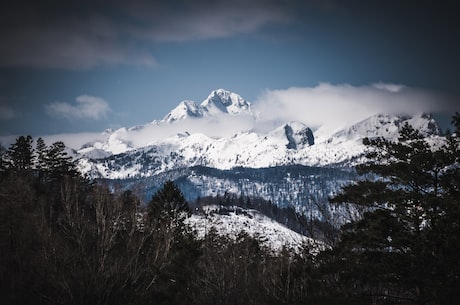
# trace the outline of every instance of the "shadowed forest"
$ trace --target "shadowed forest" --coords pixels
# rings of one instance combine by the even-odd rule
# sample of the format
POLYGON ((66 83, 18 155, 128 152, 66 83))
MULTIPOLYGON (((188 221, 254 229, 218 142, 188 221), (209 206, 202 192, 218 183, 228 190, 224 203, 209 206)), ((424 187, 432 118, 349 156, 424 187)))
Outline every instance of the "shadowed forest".
MULTIPOLYGON (((408 125, 401 127, 399 141, 393 142, 381 138, 365 139, 368 162, 356 168, 361 179, 343 188, 340 194, 330 199, 330 204, 350 204, 362 211, 360 218, 337 228, 326 222, 309 223, 304 219, 305 227, 288 221, 284 224, 304 234, 319 236, 328 247, 317 255, 308 244, 299 253, 286 248, 277 253, 263 245, 259 237, 242 233, 234 237, 221 236, 213 229, 201 240, 184 221, 197 205, 222 203, 223 198, 203 198, 201 202, 187 202, 179 188, 170 180, 144 205, 133 191, 110 187, 82 176, 66 152, 64 142, 58 142, 48 145, 40 138, 35 141, 31 136, 21 136, 8 148, 1 148, 0 171, 0 292, 3 304, 264 304, 452 304, 460 301, 460 170, 460 114, 456 113, 452 120, 454 131, 433 142, 408 125)), ((249 202, 225 196, 226 204, 248 207, 249 202)), ((281 219, 295 218, 292 211, 270 210, 281 219)), ((269 213, 270 207, 261 201, 253 200, 251 208, 258 204, 269 213)))

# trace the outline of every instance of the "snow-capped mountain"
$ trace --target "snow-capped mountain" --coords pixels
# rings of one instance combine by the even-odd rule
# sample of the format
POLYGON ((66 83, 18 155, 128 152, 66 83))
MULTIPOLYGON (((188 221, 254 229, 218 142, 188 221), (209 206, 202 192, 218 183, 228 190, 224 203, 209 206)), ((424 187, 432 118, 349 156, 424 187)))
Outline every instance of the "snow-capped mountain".
MULTIPOLYGON (((280 124, 271 130, 258 128, 258 122, 250 103, 234 93, 220 89, 212 92, 201 104, 190 101, 183 101, 160 121, 155 121, 141 126, 106 131, 105 140, 88 144, 79 150, 80 157, 78 161, 81 171, 95 178, 107 179, 118 185, 139 190, 147 201, 165 181, 172 180, 179 186, 188 200, 194 200, 201 197, 223 195, 228 192, 241 196, 262 198, 280 207, 290 206, 300 213, 315 219, 328 219, 333 223, 342 224, 355 216, 352 211, 328 204, 328 199, 356 177, 351 167, 365 160, 364 137, 383 137, 394 141, 399 137, 399 128, 408 123, 435 142, 441 131, 434 119, 428 114, 408 115, 378 114, 329 134, 321 128, 313 130, 303 122, 293 121, 280 124), (216 128, 225 128, 224 132, 212 133, 216 128)), ((233 222, 242 218, 234 216, 226 222, 226 227, 238 227, 233 222)), ((216 221, 223 221, 222 217, 208 216, 216 221)), ((193 220, 200 226, 203 220, 199 217, 193 220)), ((244 220, 245 227, 254 220, 244 220)))
POLYGON ((236 93, 230 92, 223 89, 219 89, 212 92, 201 104, 197 104, 196 102, 188 100, 182 101, 179 105, 166 115, 161 122, 166 122, 171 123, 189 118, 199 118, 220 115, 220 114, 239 115, 252 115, 251 104, 236 93))
POLYGON ((252 111, 250 103, 237 94, 221 89, 213 91, 200 105, 193 101, 187 100, 181 102, 161 120, 155 120, 147 124, 128 128, 124 127, 116 130, 107 130, 100 136, 103 139, 84 144, 78 152, 83 156, 89 159, 99 159, 114 155, 123 153, 159 143, 170 137, 178 135, 188 135, 205 132, 208 137, 215 138, 219 138, 223 135, 229 137, 240 131, 246 131, 252 128, 255 117, 252 111), (226 125, 224 129, 222 131, 222 125, 226 125))
POLYGON ((422 113, 414 116, 402 115, 389 115, 379 114, 362 121, 340 131, 331 136, 327 141, 329 143, 340 143, 353 140, 361 140, 365 137, 373 138, 378 137, 383 137, 392 141, 396 141, 399 135, 399 130, 406 122, 419 131, 424 135, 428 137, 432 135, 439 135, 441 131, 437 123, 430 115, 422 113))
POLYGON ((293 170, 292 166, 301 166, 315 168, 327 167, 340 169, 350 167, 364 160, 365 146, 361 143, 364 137, 383 137, 393 140, 397 139, 400 127, 407 122, 435 141, 440 131, 434 119, 427 114, 409 115, 392 115, 378 114, 327 136, 322 135, 318 140, 314 135, 321 130, 314 131, 302 122, 287 122, 268 132, 261 132, 243 125, 235 127, 238 131, 230 136, 214 137, 201 130, 195 132, 190 128, 201 124, 212 130, 213 121, 230 117, 240 123, 240 117, 254 117, 251 108, 251 104, 236 94, 221 89, 212 92, 200 105, 190 101, 183 101, 162 120, 138 127, 105 131, 106 141, 90 143, 78 151, 80 155, 79 166, 82 172, 96 178, 113 179, 130 179, 142 184, 145 194, 151 194, 157 188, 160 175, 169 175, 172 180, 183 179, 182 187, 187 187, 189 199, 232 191, 233 193, 258 196, 274 202, 280 206, 290 203, 302 211, 309 201, 324 202, 330 194, 335 192, 351 178, 338 178, 337 173, 320 182, 310 178, 311 174, 307 169, 293 179, 287 173, 274 173, 270 174, 280 178, 276 183, 258 178, 269 168, 275 168, 283 172, 285 168, 293 170), (237 177, 229 178, 234 168, 260 169, 261 174, 253 173, 243 179, 237 177), (183 169, 206 168, 223 171, 215 175, 203 173, 196 176, 193 171, 185 173, 183 169), (154 138, 154 136, 164 130, 176 132, 166 137, 154 138))
POLYGON ((441 131, 431 115, 421 114, 411 116, 379 114, 345 128, 328 136, 317 139, 314 134, 322 129, 314 131, 302 122, 288 122, 268 132, 256 131, 257 119, 251 108, 251 103, 234 93, 220 89, 214 91, 200 104, 190 101, 183 101, 160 121, 156 121, 142 126, 106 131, 105 141, 89 143, 78 151, 81 156, 79 164, 82 171, 94 177, 113 179, 121 179, 137 177, 147 177, 167 171, 194 166, 202 166, 219 169, 229 169, 237 167, 262 168, 295 164, 310 166, 324 166, 353 165, 361 161, 365 150, 362 139, 366 137, 383 137, 394 140, 398 137, 399 129, 403 124, 408 123, 428 137, 438 135, 441 131), (217 125, 212 125, 219 120, 224 121, 229 118, 233 119, 229 123, 229 130, 234 131, 225 136, 218 137, 210 135, 217 125), (248 117, 251 121, 249 127, 243 124, 248 117), (157 135, 171 134, 165 138, 157 135))
POLYGON ((140 176, 147 177, 168 170, 199 165, 222 169, 228 169, 238 166, 255 168, 289 164, 313 164, 317 162, 308 155, 308 147, 313 147, 314 139, 311 129, 299 122, 290 122, 266 134, 259 134, 255 132, 241 132, 230 138, 215 139, 200 133, 193 134, 183 133, 165 139, 154 144, 111 156, 107 158, 98 159, 82 158, 79 163, 83 171, 96 177, 116 179, 140 176))
MULTIPOLYGON (((89 151, 83 150, 79 151, 88 157, 80 158, 80 166, 83 171, 95 177, 114 179, 120 179, 136 177, 148 177, 165 171, 194 166, 203 166, 220 169, 230 169, 236 167, 260 168, 296 164, 311 166, 353 165, 363 157, 365 147, 362 143, 363 137, 377 137, 381 136, 391 139, 398 138, 398 128, 407 122, 428 136, 436 135, 439 131, 435 121, 428 115, 422 114, 415 116, 402 116, 378 115, 353 125, 332 135, 324 141, 317 143, 314 137, 314 132, 307 126, 300 122, 289 122, 268 133, 258 133, 254 131, 246 131, 240 132, 229 138, 213 138, 201 133, 181 133, 140 148, 125 149, 123 153, 112 155, 98 159, 90 159, 95 153, 95 149, 89 151)), ((127 141, 114 141, 110 136, 107 145, 125 147, 129 145, 127 141)), ((103 154, 98 150, 99 155, 103 154)))

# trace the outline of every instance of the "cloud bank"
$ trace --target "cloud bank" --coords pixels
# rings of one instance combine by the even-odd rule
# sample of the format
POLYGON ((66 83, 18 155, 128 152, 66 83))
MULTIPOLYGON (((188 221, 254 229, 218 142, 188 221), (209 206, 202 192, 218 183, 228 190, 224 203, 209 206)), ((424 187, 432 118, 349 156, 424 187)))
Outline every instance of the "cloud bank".
POLYGON ((259 123, 272 122, 277 123, 296 120, 304 123, 315 129, 322 127, 330 131, 345 127, 379 113, 398 114, 435 113, 453 114, 459 107, 459 103, 455 99, 427 90, 394 84, 379 83, 365 86, 354 86, 346 84, 340 85, 334 85, 326 83, 322 83, 314 87, 293 87, 282 90, 266 90, 254 104, 259 118, 259 123))
POLYGON ((87 95, 81 95, 76 98, 76 104, 74 105, 70 104, 66 102, 56 102, 45 105, 45 109, 50 116, 61 118, 72 119, 87 119, 98 120, 106 117, 107 114, 110 110, 109 104, 105 100, 101 98, 87 95))

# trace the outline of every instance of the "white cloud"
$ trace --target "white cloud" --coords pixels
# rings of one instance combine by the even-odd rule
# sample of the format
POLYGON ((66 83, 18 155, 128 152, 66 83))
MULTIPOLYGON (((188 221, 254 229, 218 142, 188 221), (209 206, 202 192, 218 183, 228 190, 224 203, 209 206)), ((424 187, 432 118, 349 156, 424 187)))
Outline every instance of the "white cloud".
POLYGON ((222 114, 211 118, 189 119, 172 123, 159 122, 158 124, 153 123, 145 125, 139 128, 129 129, 124 128, 117 130, 116 139, 121 140, 125 143, 129 143, 130 146, 135 147, 145 146, 178 134, 191 134, 200 133, 212 138, 220 138, 224 137, 229 138, 233 136, 238 132, 251 130, 255 123, 254 118, 247 116, 233 116, 222 114))
POLYGON ((385 91, 394 92, 399 92, 405 88, 405 86, 404 85, 396 84, 390 84, 381 82, 371 85, 377 89, 385 91))
POLYGON ((254 103, 261 123, 275 121, 280 123, 295 120, 303 122, 314 128, 327 126, 329 131, 350 125, 378 113, 405 114, 411 114, 423 112, 430 113, 436 112, 453 113, 458 107, 458 103, 452 99, 430 91, 401 85, 380 83, 367 86, 335 85, 322 83, 314 87, 293 87, 282 90, 268 90, 261 95, 258 100, 254 103))
POLYGON ((65 133, 50 135, 44 135, 40 136, 46 141, 44 142, 49 145, 57 141, 63 141, 66 146, 75 149, 80 149, 84 145, 88 143, 92 143, 97 141, 102 142, 106 140, 107 137, 108 136, 102 133, 90 132, 83 132, 81 133, 65 133))
MULTIPOLYGON (((103 142, 107 139, 107 135, 103 133, 97 132, 83 132, 79 133, 69 133, 49 134, 33 136, 36 141, 39 137, 43 138, 46 144, 50 145, 55 142, 59 141, 63 141, 66 146, 76 150, 80 149, 84 145, 90 143, 99 142, 103 142)), ((3 136, 0 136, 0 145, 3 145, 4 147, 8 147, 15 142, 20 135, 7 135, 3 136)))
POLYGON ((87 119, 98 120, 106 117, 107 114, 110 110, 109 104, 105 100, 101 98, 87 95, 81 95, 76 98, 76 103, 75 105, 65 102, 56 102, 45 105, 46 110, 49 115, 69 119, 87 119))

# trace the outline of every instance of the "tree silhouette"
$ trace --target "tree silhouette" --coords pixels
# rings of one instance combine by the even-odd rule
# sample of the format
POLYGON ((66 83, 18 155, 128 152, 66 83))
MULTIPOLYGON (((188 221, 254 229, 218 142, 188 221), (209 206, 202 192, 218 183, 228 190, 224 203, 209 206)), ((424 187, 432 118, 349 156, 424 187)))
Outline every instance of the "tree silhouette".
POLYGON ((356 168, 364 179, 344 188, 342 193, 331 200, 337 203, 352 203, 366 209, 362 219, 343 226, 340 244, 332 252, 336 260, 340 260, 340 273, 341 283, 354 293, 370 296, 376 299, 410 300, 418 304, 447 303, 455 297, 458 301, 458 292, 460 271, 458 260, 453 253, 460 251, 460 236, 459 223, 460 215, 458 190, 460 186, 459 145, 459 114, 457 113, 453 120, 457 129, 455 134, 443 139, 443 145, 439 146, 433 145, 417 130, 406 124, 401 128, 399 140, 395 142, 381 138, 364 140, 364 144, 369 148, 368 156, 369 162, 356 168))
POLYGON ((166 181, 161 189, 158 190, 152 197, 150 201, 147 206, 147 210, 150 220, 155 221, 159 221, 166 218, 173 218, 178 216, 182 212, 188 211, 188 207, 184 196, 179 188, 171 181, 166 181))
POLYGON ((16 139, 15 143, 11 144, 10 148, 8 150, 8 159, 10 168, 16 171, 23 171, 33 168, 33 162, 34 158, 32 145, 33 139, 30 135, 26 136, 21 136, 16 139))
POLYGON ((187 292, 191 284, 189 280, 193 273, 193 268, 200 254, 200 244, 196 239, 195 233, 184 223, 188 210, 188 206, 182 193, 178 187, 171 181, 167 181, 160 190, 155 193, 147 206, 147 221, 145 225, 146 232, 152 232, 152 246, 150 250, 152 253, 152 264, 159 284, 152 288, 155 294, 158 299, 158 303, 183 303, 187 304, 189 296, 187 292))

